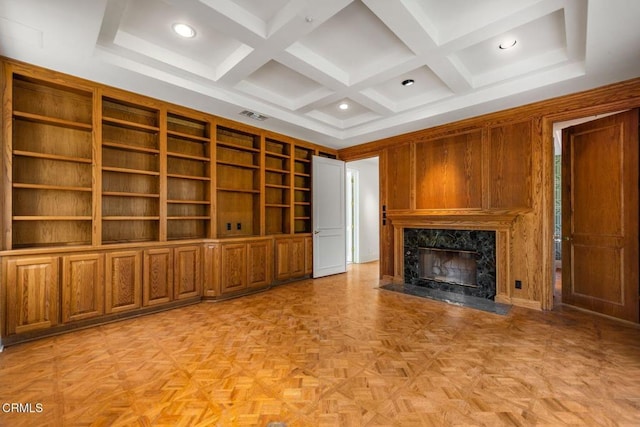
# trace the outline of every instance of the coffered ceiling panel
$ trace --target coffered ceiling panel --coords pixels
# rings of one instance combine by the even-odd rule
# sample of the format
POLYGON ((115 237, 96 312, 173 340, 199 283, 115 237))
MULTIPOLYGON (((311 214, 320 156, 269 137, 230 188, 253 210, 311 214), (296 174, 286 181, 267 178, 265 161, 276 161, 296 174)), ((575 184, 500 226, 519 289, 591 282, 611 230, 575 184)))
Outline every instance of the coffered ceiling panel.
POLYGON ((581 90, 640 76, 640 1, 618 0, 145 0, 59 0, 51 3, 40 0, 0 0, 0 54, 276 131, 337 148, 344 147, 581 90), (181 37, 172 30, 177 23, 186 24, 194 30, 194 37, 181 37), (258 113, 268 119, 256 123, 243 110, 258 113), (516 41, 511 49, 498 48, 509 37, 516 41))
POLYGON ((400 62, 410 59, 414 54, 362 3, 357 1, 352 3, 298 42, 314 55, 310 58, 321 57, 341 70, 347 78, 343 83, 348 86, 389 68, 400 62))

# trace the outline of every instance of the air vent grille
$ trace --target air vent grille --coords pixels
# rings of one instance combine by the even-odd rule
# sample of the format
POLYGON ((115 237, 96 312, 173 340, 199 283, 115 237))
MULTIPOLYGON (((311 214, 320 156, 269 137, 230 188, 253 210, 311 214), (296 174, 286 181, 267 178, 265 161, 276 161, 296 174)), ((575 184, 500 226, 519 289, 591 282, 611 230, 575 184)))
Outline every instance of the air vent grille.
POLYGON ((242 115, 244 115, 255 120, 262 121, 267 120, 265 119, 269 118, 263 115, 252 111, 246 110, 245 110, 240 113, 242 115))

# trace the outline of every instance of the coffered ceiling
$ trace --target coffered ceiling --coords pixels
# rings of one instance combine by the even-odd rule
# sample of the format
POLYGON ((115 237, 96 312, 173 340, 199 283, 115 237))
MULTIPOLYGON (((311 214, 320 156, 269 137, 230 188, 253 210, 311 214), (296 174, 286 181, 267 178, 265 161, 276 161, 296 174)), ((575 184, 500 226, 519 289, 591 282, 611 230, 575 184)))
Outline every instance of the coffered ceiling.
POLYGON ((332 147, 340 148, 635 77, 640 75, 640 1, 632 0, 61 0, 0 0, 0 54, 226 117, 332 147), (171 30, 174 23, 186 23, 195 30, 195 38, 182 38, 171 30), (267 118, 260 122, 240 113, 248 110, 267 118), (511 49, 500 49, 499 44, 510 38, 517 41, 511 49), (402 86, 404 80, 413 80, 414 85, 402 86))

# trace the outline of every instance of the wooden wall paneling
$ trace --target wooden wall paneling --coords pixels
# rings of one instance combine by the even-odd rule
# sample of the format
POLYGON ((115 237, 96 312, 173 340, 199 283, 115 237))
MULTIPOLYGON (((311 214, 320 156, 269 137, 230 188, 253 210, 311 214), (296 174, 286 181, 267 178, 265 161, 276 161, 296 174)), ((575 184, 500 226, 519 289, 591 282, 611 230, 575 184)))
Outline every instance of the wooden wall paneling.
POLYGON ((510 276, 511 269, 510 264, 511 256, 510 252, 512 249, 510 239, 511 230, 496 230, 496 292, 495 301, 508 304, 511 304, 511 300, 513 288, 510 284, 511 283, 510 276))
POLYGON ((193 246, 176 247, 174 250, 174 297, 176 300, 200 296, 201 277, 200 246, 192 245, 193 246))
POLYGON ((247 247, 245 243, 223 243, 221 249, 221 293, 226 293, 245 289, 247 286, 247 247))
POLYGON ((4 264, 4 274, 6 286, 6 331, 3 331, 3 336, 22 333, 42 329, 47 329, 58 324, 59 320, 59 276, 58 271, 59 259, 56 255, 47 257, 28 257, 7 260, 4 264))
POLYGON ((144 250, 143 281, 143 306, 149 306, 167 303, 173 300, 173 250, 170 248, 153 248, 144 250))
POLYGON ((246 282, 248 287, 254 287, 267 286, 273 281, 272 274, 272 252, 273 242, 270 238, 266 240, 255 241, 247 243, 247 263, 246 268, 247 280, 246 282))
POLYGON ((403 145, 393 146, 386 149, 386 164, 387 208, 389 210, 396 210, 411 209, 411 194, 412 184, 411 167, 412 161, 410 144, 401 144, 403 145))
POLYGON ((490 129, 485 125, 482 129, 482 147, 481 151, 482 155, 482 181, 481 186, 482 202, 481 202, 483 210, 489 210, 490 206, 490 173, 489 173, 491 153, 490 152, 490 129))
POLYGON ((521 122, 506 124, 490 128, 489 135, 489 147, 490 157, 489 172, 490 176, 489 185, 490 198, 489 203, 491 208, 501 209, 532 208, 533 153, 532 138, 532 124, 531 120, 521 122))
POLYGON ((422 141, 415 144, 416 180, 416 209, 478 209, 482 207, 482 130, 447 137, 434 140, 422 141))
MULTIPOLYGON (((381 278, 392 278, 394 274, 394 256, 393 246, 394 231, 390 219, 381 218, 380 225, 380 274, 381 278)), ((390 178, 388 172, 388 155, 387 150, 382 150, 379 155, 379 166, 380 174, 379 178, 380 194, 380 207, 384 212, 380 217, 388 216, 389 208, 389 186, 388 182, 390 178)))
POLYGON ((114 313, 136 309, 141 307, 142 303, 142 259, 141 252, 136 250, 106 252, 105 291, 105 313, 114 313))
POLYGON ((203 280, 203 293, 204 297, 216 297, 221 295, 220 282, 221 267, 220 266, 220 249, 221 245, 218 243, 208 243, 204 245, 203 280))
POLYGON ((62 257, 63 268, 62 273, 62 322, 65 323, 104 315, 105 294, 104 289, 104 254, 82 254, 66 255, 62 257))

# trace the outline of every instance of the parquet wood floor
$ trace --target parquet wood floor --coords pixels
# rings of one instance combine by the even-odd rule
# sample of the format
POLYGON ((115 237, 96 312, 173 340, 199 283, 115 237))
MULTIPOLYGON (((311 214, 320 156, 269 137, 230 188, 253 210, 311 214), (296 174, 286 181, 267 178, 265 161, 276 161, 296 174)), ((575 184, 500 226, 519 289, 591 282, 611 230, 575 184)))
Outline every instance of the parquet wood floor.
POLYGON ((217 303, 205 303, 9 347, 0 356, 0 402, 41 403, 42 413, 0 413, 0 426, 261 426, 280 421, 292 426, 443 426, 447 425, 516 426, 636 426, 640 425, 640 328, 562 307, 552 312, 538 312, 514 307, 506 317, 378 289, 375 263, 351 267, 348 274, 282 285, 264 293, 217 303))

